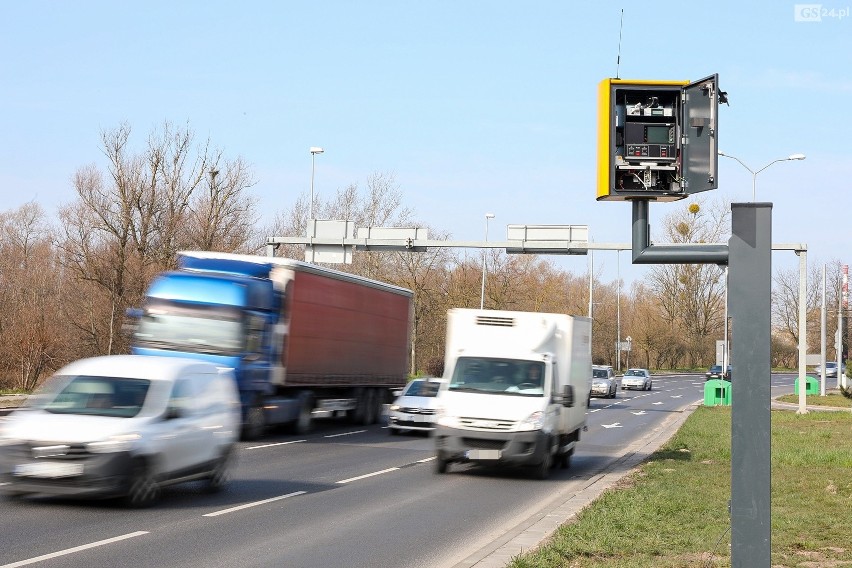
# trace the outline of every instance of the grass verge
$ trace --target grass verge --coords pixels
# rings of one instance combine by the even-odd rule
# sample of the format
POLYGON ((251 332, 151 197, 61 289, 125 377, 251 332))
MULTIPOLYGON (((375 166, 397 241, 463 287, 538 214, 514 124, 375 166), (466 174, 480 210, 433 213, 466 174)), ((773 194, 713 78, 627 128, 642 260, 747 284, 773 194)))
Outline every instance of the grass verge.
MULTIPOLYGON (((676 435, 649 460, 581 512, 575 522, 561 526, 550 541, 537 550, 514 558, 508 568, 716 567, 730 566, 730 522, 728 512, 730 493, 730 407, 699 407, 687 420, 676 435)), ((771 428, 772 460, 772 567, 804 567, 852 566, 852 524, 849 513, 852 501, 852 413, 813 412, 801 416, 789 411, 773 411, 771 428)))
MULTIPOLYGON (((827 392, 825 396, 815 395, 806 395, 806 404, 809 406, 823 406, 841 408, 852 408, 852 399, 847 398, 838 392, 827 392)), ((799 394, 791 394, 778 397, 776 400, 787 403, 798 404, 799 398, 799 394)))

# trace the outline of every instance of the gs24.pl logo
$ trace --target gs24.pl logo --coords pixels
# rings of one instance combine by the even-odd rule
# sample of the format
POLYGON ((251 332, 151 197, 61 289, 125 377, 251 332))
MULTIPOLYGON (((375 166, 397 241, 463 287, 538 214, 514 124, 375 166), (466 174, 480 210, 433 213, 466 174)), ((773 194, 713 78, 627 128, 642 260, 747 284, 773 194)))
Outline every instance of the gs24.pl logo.
POLYGON ((794 7, 794 22, 821 22, 825 19, 833 19, 842 20, 848 18, 852 15, 848 6, 844 8, 830 8, 820 4, 796 4, 794 7))

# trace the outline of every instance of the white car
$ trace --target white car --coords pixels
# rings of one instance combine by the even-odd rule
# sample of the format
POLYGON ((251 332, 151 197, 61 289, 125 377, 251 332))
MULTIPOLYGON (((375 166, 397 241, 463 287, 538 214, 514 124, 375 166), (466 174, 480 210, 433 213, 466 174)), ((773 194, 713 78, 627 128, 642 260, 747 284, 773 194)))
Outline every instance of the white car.
POLYGON ((417 431, 429 431, 434 430, 436 417, 437 395, 441 384, 446 381, 438 378, 422 378, 413 380, 407 384, 400 395, 389 408, 388 427, 391 435, 395 435, 404 430, 417 431))
POLYGON ((621 382, 622 390, 632 389, 645 390, 652 390, 652 380, 650 372, 646 369, 636 368, 631 368, 626 371, 623 376, 621 382))
POLYGON ((45 494, 75 497, 123 497, 128 505, 138 507, 154 503, 163 485, 192 480, 203 480, 209 490, 220 490, 228 479, 241 422, 239 398, 233 371, 195 360, 166 357, 119 355, 80 360, 61 369, 28 402, 27 407, 12 413, 0 426, 0 489, 8 498, 31 494, 45 494))

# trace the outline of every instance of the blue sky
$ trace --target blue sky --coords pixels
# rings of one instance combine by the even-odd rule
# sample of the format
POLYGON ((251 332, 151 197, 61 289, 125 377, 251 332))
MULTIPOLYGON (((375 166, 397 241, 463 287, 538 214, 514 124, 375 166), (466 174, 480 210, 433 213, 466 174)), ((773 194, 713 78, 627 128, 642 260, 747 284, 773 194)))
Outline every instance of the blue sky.
MULTIPOLYGON (((592 2, 475 0, 275 2, 45 1, 2 2, 0 117, 0 211, 34 200, 54 215, 57 205, 74 200, 72 177, 78 167, 102 162, 98 132, 129 122, 140 149, 149 133, 166 121, 188 126, 232 157, 240 156, 251 165, 258 182, 253 189, 266 220, 310 192, 311 145, 326 149, 316 160, 315 192, 325 197, 354 182, 363 187, 371 173, 392 173, 417 219, 463 240, 483 239, 485 212, 494 212, 489 237, 504 238, 506 224, 585 224, 596 242, 629 243, 631 214, 628 203, 595 202, 597 86, 602 79, 615 76, 622 6, 592 2)), ((757 201, 773 201, 773 243, 807 243, 810 263, 850 259, 852 88, 852 15, 843 1, 823 6, 823 21, 796 22, 793 2, 650 2, 625 6, 619 77, 650 80, 696 80, 717 72, 731 103, 720 110, 719 147, 755 169, 793 153, 806 153, 806 161, 777 163, 757 176, 757 201)), ((751 173, 731 159, 720 158, 720 189, 703 195, 712 200, 751 201, 751 173)), ((605 280, 641 277, 646 267, 629 267, 629 253, 596 253, 595 260, 605 280)), ((652 235, 659 220, 686 202, 651 205, 652 235)), ((568 270, 585 272, 587 260, 577 257, 558 260, 568 270)), ((774 253, 775 266, 797 266, 793 253, 774 253)))

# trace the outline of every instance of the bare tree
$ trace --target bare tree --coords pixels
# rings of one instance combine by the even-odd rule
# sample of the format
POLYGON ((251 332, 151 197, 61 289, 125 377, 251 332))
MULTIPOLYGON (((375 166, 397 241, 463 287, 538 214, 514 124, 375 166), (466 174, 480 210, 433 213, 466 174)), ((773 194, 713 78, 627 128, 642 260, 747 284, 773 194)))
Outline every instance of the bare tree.
POLYGON ((89 349, 97 353, 121 352, 127 350, 126 339, 119 333, 126 308, 139 303, 148 284, 155 274, 174 265, 176 252, 182 248, 201 248, 244 252, 251 235, 254 200, 245 193, 253 182, 246 166, 240 159, 229 161, 224 159, 221 152, 212 150, 208 141, 196 146, 192 130, 166 124, 149 136, 146 148, 137 155, 130 146, 131 129, 127 124, 101 133, 102 150, 107 160, 107 176, 94 165, 79 168, 73 180, 78 200, 61 208, 62 234, 58 242, 63 263, 75 278, 80 288, 75 296, 74 320, 89 349), (208 171, 225 171, 222 183, 212 183, 208 171))
MULTIPOLYGON (((650 269, 649 286, 658 299, 663 320, 673 328, 680 329, 682 333, 680 339, 688 355, 690 367, 708 361, 714 349, 714 337, 720 336, 723 325, 725 283, 722 271, 716 265, 700 264, 688 265, 674 264, 670 265, 656 265, 650 269)), ((717 243, 726 240, 729 212, 720 204, 712 204, 704 209, 697 201, 665 217, 663 225, 664 241, 675 243, 717 243)))
POLYGON ((62 275, 57 266, 51 245, 52 231, 40 206, 30 202, 13 211, 0 214, 0 382, 17 389, 31 390, 49 373, 64 362, 67 331, 59 316, 59 306, 62 299, 62 275))

